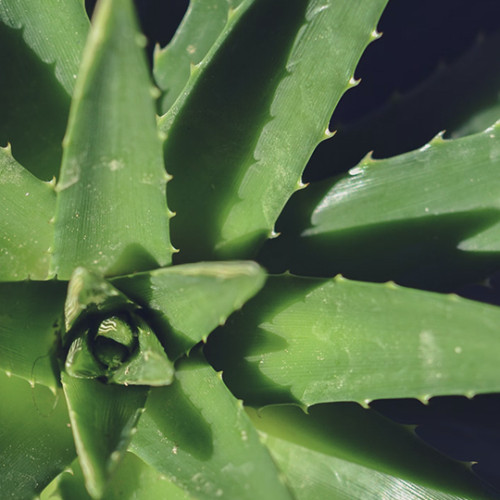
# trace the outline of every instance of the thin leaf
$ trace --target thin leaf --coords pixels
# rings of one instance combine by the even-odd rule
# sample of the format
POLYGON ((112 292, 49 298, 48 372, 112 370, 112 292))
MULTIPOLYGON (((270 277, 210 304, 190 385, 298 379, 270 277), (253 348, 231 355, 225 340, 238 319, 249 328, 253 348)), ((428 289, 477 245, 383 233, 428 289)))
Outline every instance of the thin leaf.
POLYGON ((0 205, 2 209, 0 213, 0 280, 7 281, 21 280, 26 278, 37 279, 47 279, 49 271, 49 252, 53 239, 54 228, 51 220, 54 214, 56 201, 55 192, 52 186, 39 180, 14 160, 10 153, 10 148, 0 148, 0 205))
POLYGON ((181 96, 159 123, 167 137, 164 150, 166 167, 174 175, 169 190, 169 200, 177 215, 172 221, 173 242, 181 251, 178 257, 184 261, 249 256, 271 234, 275 221, 291 194, 301 187, 300 176, 315 146, 328 136, 326 129, 332 112, 343 93, 354 84, 351 80, 355 66, 365 47, 377 36, 374 27, 386 2, 382 0, 351 3, 328 1, 278 0, 246 0, 234 11, 227 26, 202 62, 196 67, 181 96), (280 30, 275 31, 276 19, 280 19, 280 30))
POLYGON ((33 383, 42 384, 54 390, 59 384, 54 365, 54 357, 58 342, 57 333, 61 327, 63 306, 66 289, 66 284, 54 281, 40 282, 28 282, 0 283, 0 368, 4 371, 18 376, 33 383))
POLYGON ((189 79, 192 65, 198 64, 206 54, 224 28, 227 22, 231 0, 191 0, 188 10, 172 41, 163 49, 156 50, 154 56, 154 75, 156 83, 162 91, 161 108, 161 114, 166 113, 181 93, 189 79))
POLYGON ((33 386, 17 377, 8 377, 2 372, 0 376, 0 452, 0 489, 3 498, 32 498, 43 490, 47 484, 73 460, 75 455, 67 411, 61 391, 53 392, 42 386, 33 386))
POLYGON ((0 97, 2 101, 2 120, 0 124, 0 143, 11 142, 15 157, 34 174, 45 180, 58 175, 62 152, 61 145, 68 115, 70 99, 80 61, 80 57, 87 35, 89 22, 83 4, 78 0, 48 0, 35 5, 29 0, 3 0, 0 4, 0 63, 2 70, 0 81, 0 97))
POLYGON ((166 174, 163 166, 160 140, 157 131, 149 76, 130 0, 109 0, 101 2, 94 17, 95 22, 86 47, 74 95, 61 172, 61 178, 57 186, 58 198, 55 226, 55 245, 53 268, 60 278, 69 279, 74 267, 81 266, 110 276, 163 266, 170 262, 171 250, 168 233, 168 213, 165 197, 166 174))
POLYGON ((146 400, 148 387, 128 387, 112 384, 108 385, 96 380, 79 379, 69 376, 63 372, 61 378, 70 416, 74 439, 79 459, 85 478, 86 487, 90 495, 94 498, 101 498, 109 480, 123 458, 146 400))
MULTIPOLYGON (((142 461, 135 454, 127 453, 110 482, 105 492, 105 500, 127 500, 148 499, 190 500, 188 495, 142 461)), ((91 500, 84 486, 84 478, 79 464, 76 460, 71 466, 70 470, 62 473, 57 479, 50 495, 48 489, 42 493, 41 500, 53 500, 56 495, 59 500, 91 500)))
POLYGON ((161 339, 171 359, 175 359, 199 342, 203 340, 235 310, 239 308, 263 286, 265 275, 262 269, 254 262, 226 262, 212 263, 208 262, 175 266, 159 270, 113 279, 111 283, 125 294, 148 311, 150 321, 158 335, 162 335, 161 339))
POLYGON ((249 499, 259 498, 290 499, 290 494, 282 482, 266 448, 261 444, 254 428, 244 411, 241 403, 234 399, 212 368, 203 361, 195 356, 178 364, 175 383, 168 387, 152 389, 145 411, 131 445, 131 450, 148 463, 196 498, 249 499))
POLYGON ((248 410, 254 424, 265 437, 265 442, 293 488, 297 499, 333 498, 338 499, 428 499, 489 498, 479 481, 465 464, 448 459, 424 444, 410 430, 387 420, 374 412, 351 403, 312 406, 307 416, 299 408, 287 406, 265 408, 258 411, 248 410))
POLYGON ((234 393, 251 405, 295 402, 306 406, 320 402, 343 401, 363 401, 380 398, 417 397, 425 399, 438 394, 460 394, 473 395, 480 392, 494 392, 500 389, 496 368, 500 347, 497 332, 500 310, 496 307, 462 299, 454 295, 444 295, 402 288, 390 283, 378 284, 348 281, 340 277, 334 280, 321 280, 285 276, 269 278, 266 286, 238 315, 216 334, 210 335, 206 353, 217 368, 224 370, 224 379, 234 393))

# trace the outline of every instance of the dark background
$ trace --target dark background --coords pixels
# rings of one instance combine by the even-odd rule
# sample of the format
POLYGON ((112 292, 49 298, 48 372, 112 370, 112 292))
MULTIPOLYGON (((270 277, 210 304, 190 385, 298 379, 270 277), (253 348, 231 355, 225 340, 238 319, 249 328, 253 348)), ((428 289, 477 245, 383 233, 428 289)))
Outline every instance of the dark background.
MULTIPOLYGON (((496 45, 496 37, 500 38, 500 0, 390 0, 379 25, 383 37, 368 47, 357 68, 355 76, 363 81, 343 97, 332 119, 331 128, 338 130, 337 136, 319 146, 306 171, 305 180, 318 180, 347 170, 353 166, 369 151, 374 150, 374 157, 387 157, 420 147, 441 130, 452 131, 471 111, 496 101, 500 90, 500 43, 496 45), (406 117, 395 122, 387 111, 398 99, 406 117), (424 102, 416 98, 425 95, 424 102)), ((429 443, 456 459, 478 463, 472 467, 490 487, 495 497, 500 497, 500 395, 491 394, 468 399, 464 397, 433 397, 427 406, 415 400, 375 401, 372 407, 402 423, 418 425, 417 433, 429 443)), ((165 45, 172 36, 188 5, 188 0, 136 0, 142 27, 149 41, 148 50, 150 55, 155 44, 165 45)), ((471 298, 500 305, 497 275, 492 282, 492 286, 472 285, 464 294, 471 298)), ((86 4, 90 13, 96 1, 88 0, 86 4)))

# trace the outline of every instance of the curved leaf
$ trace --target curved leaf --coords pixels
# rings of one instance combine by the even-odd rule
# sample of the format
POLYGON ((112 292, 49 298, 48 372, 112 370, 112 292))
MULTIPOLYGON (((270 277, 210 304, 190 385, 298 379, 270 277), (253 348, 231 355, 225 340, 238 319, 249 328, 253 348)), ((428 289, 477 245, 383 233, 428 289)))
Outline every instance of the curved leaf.
POLYGON ((74 95, 64 154, 60 180, 57 186, 58 197, 55 224, 55 241, 53 268, 60 278, 68 279, 75 267, 82 266, 106 275, 115 275, 158 267, 169 263, 172 249, 169 242, 168 225, 168 213, 165 197, 166 174, 163 166, 160 140, 158 135, 147 65, 140 46, 133 9, 130 1, 108 0, 100 3, 85 51, 74 95))
POLYGON ((6 377, 2 371, 0 377, 0 490, 4 498, 32 498, 39 494, 52 479, 71 463, 75 455, 67 411, 61 391, 53 392, 42 386, 33 386, 16 377, 6 377))
POLYGON ((343 93, 355 84, 351 79, 357 62, 368 43, 377 37, 374 28, 386 0, 350 2, 286 0, 246 0, 233 12, 227 26, 202 62, 196 67, 181 96, 160 121, 160 127, 167 135, 164 150, 166 168, 174 175, 169 190, 169 201, 177 215, 172 221, 173 242, 180 250, 179 259, 183 261, 203 260, 208 258, 249 257, 271 233, 275 222, 290 195, 301 187, 300 176, 316 145, 330 135, 325 132, 332 112, 343 93), (276 18, 280 20, 280 30, 275 29, 276 18))
POLYGON ((197 343, 203 340, 219 325, 224 323, 228 316, 235 310, 239 308, 263 286, 265 278, 264 271, 254 262, 227 262, 186 264, 144 273, 113 279, 112 284, 145 309, 145 312, 158 335, 162 333, 162 341, 171 359, 175 359, 186 352, 197 343))
POLYGON ((15 161, 11 154, 9 148, 0 148, 0 205, 2 209, 0 213, 0 280, 7 281, 21 280, 26 278, 37 279, 47 279, 49 271, 49 252, 52 246, 54 229, 52 219, 54 215, 56 198, 53 187, 39 180, 15 161))
POLYGON ((441 394, 468 394, 499 391, 500 387, 496 370, 496 360, 500 352, 500 339, 497 333, 500 308, 462 299, 454 295, 444 295, 401 288, 391 283, 379 284, 348 281, 340 277, 332 281, 284 276, 269 278, 265 288, 224 327, 210 336, 206 352, 217 368, 224 370, 224 379, 234 393, 252 406, 294 401, 303 405, 334 401, 363 401, 381 398, 414 397, 425 398, 441 394))
POLYGON ((175 381, 171 386, 152 389, 145 412, 140 421, 137 432, 131 444, 132 451, 195 498, 248 499, 260 498, 287 499, 292 498, 280 478, 279 474, 266 449, 260 442, 253 426, 244 411, 241 403, 234 399, 212 368, 198 357, 194 356, 178 364, 175 381))

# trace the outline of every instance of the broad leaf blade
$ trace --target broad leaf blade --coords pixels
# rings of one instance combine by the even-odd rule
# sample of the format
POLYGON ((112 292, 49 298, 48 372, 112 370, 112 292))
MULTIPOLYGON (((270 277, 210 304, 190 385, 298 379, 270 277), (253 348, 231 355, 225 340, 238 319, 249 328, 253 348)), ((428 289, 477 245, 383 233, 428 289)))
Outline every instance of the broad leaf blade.
POLYGON ((33 498, 42 491, 44 487, 74 459, 75 453, 64 398, 60 390, 55 394, 44 387, 31 385, 17 377, 8 377, 2 372, 0 376, 0 420, 2 424, 0 428, 0 489, 3 498, 33 498))
POLYGON ((67 284, 53 281, 41 282, 28 282, 0 283, 0 369, 23 378, 33 383, 42 384, 55 390, 59 383, 53 364, 55 353, 58 343, 57 333, 61 326, 64 300, 67 284))
POLYGON ((139 41, 133 9, 130 1, 109 0, 101 3, 95 15, 95 22, 86 47, 74 95, 61 172, 61 178, 57 186, 58 198, 55 226, 55 246, 53 268, 59 277, 68 279, 75 267, 82 266, 106 275, 122 274, 167 265, 170 261, 171 250, 168 232, 168 213, 165 197, 166 174, 163 166, 160 140, 158 136, 147 66, 139 41))
POLYGON ((409 430, 382 417, 375 412, 350 403, 312 406, 307 416, 298 408, 289 406, 269 407, 257 411, 248 410, 254 424, 266 437, 265 442, 293 488, 297 499, 335 498, 342 499, 363 498, 414 499, 431 498, 435 499, 488 498, 479 481, 465 464, 448 459, 427 446, 409 430))
POLYGON ((29 0, 3 0, 0 4, 0 63, 3 71, 0 80, 0 94, 2 101, 2 120, 0 124, 0 143, 12 142, 14 156, 29 170, 44 180, 48 180, 58 175, 62 152, 61 145, 68 115, 70 98, 79 66, 81 53, 86 39, 89 23, 83 4, 78 0, 50 0, 34 4, 29 0))
POLYGON ((264 271, 254 262, 226 262, 212 263, 208 262, 175 266, 169 268, 113 279, 112 284, 151 314, 150 320, 155 327, 157 334, 163 333, 162 340, 171 359, 175 359, 199 342, 203 340, 235 310, 239 308, 263 286, 265 278, 264 271))
MULTIPOLYGON (((107 487, 105 493, 106 500, 166 499, 173 500, 189 500, 189 496, 153 468, 149 466, 132 453, 127 453, 107 487)), ((61 500, 91 500, 85 488, 83 475, 79 463, 75 460, 69 470, 62 473, 57 479, 52 489, 53 493, 49 494, 49 487, 43 492, 41 500, 50 500, 57 496, 61 500)))
POLYGON ((49 271, 49 253, 53 240, 54 227, 51 220, 54 216, 56 199, 53 187, 39 180, 17 163, 11 155, 9 148, 0 148, 0 205, 2 209, 0 213, 0 280, 11 281, 29 278, 34 279, 47 279, 49 271))
POLYGON ((201 360, 193 357, 179 364, 175 381, 171 386, 152 389, 145 411, 131 445, 133 452, 196 498, 247 499, 261 498, 287 499, 291 497, 266 449, 260 442, 256 432, 241 405, 229 392, 212 368, 201 360))
POLYGON ((189 79, 192 64, 198 64, 209 50, 227 23, 230 4, 235 3, 230 0, 191 0, 188 10, 172 41, 163 49, 157 50, 154 55, 154 75, 156 83, 162 91, 161 106, 161 114, 165 114, 181 93, 189 79))
POLYGON ((416 397, 425 398, 441 394, 468 394, 499 391, 499 384, 496 368, 500 347, 497 331, 500 314, 499 308, 462 299, 454 295, 443 295, 402 288, 395 285, 354 282, 343 279, 320 280, 284 276, 269 278, 266 287, 231 321, 217 333, 211 334, 207 347, 207 355, 224 374, 224 379, 236 395, 251 404, 259 405, 286 402, 296 402, 306 406, 321 402, 354 400, 359 402, 379 398, 416 397))
POLYGON ((97 498, 101 497, 112 475, 118 466, 125 453, 146 400, 148 387, 128 387, 112 384, 107 385, 99 381, 73 378, 63 372, 61 377, 70 417, 78 456, 85 478, 86 487, 91 496, 97 498))
POLYGON ((169 200, 177 216, 172 221, 173 242, 180 250, 179 258, 184 261, 252 255, 261 243, 271 234, 276 220, 287 200, 300 186, 300 175, 316 145, 329 135, 325 132, 334 107, 346 89, 354 84, 350 81, 357 61, 368 43, 376 37, 373 30, 386 1, 382 0, 352 3, 291 0, 247 0, 236 9, 222 34, 192 75, 181 97, 162 119, 160 125, 167 135, 164 149, 166 167, 174 176, 169 189, 169 200), (280 31, 275 30, 276 18, 280 20, 280 31))

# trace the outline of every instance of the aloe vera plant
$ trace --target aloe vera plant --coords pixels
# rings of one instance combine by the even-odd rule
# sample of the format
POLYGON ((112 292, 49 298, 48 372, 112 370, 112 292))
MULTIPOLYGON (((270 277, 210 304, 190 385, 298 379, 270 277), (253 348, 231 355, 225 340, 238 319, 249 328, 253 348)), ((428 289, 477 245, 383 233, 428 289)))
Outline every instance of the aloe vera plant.
POLYGON ((0 490, 3 498, 300 498, 488 498, 490 493, 467 466, 428 447, 408 428, 380 415, 370 405, 374 399, 415 398, 425 402, 435 396, 499 392, 497 369, 499 308, 445 293, 489 275, 496 265, 500 240, 496 172, 499 159, 499 127, 474 116, 473 134, 444 141, 441 135, 420 149, 384 160, 367 158, 343 176, 305 186, 300 176, 317 145, 332 136, 328 122, 343 93, 357 84, 353 74, 366 46, 379 37, 376 26, 388 0, 194 0, 171 43, 155 52, 151 75, 131 0, 99 0, 91 25, 81 0, 0 0, 0 50, 2 58, 0 148, 0 490), (414 244, 435 239, 435 262, 415 258, 414 244), (438 285, 428 278, 445 261, 438 285), (358 281, 335 275, 339 266, 358 281), (377 282, 392 278, 407 286, 377 282), (461 265, 463 273, 444 272, 461 265))

